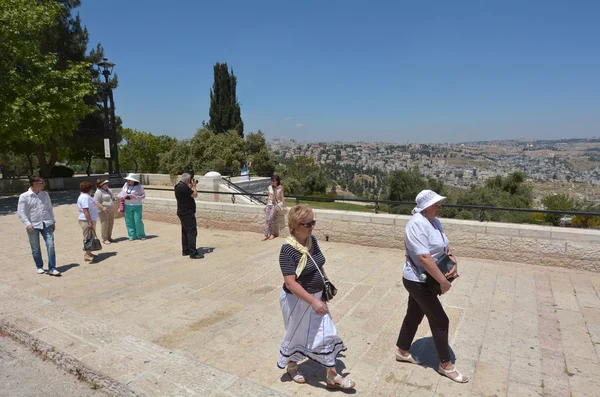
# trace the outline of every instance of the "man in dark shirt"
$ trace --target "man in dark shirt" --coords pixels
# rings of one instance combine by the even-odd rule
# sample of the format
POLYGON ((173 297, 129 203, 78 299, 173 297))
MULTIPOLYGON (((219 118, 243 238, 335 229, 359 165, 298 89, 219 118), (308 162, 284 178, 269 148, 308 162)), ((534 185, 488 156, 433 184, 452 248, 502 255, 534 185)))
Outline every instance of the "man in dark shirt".
POLYGON ((182 256, 188 256, 192 259, 197 259, 204 258, 202 254, 198 252, 196 247, 197 229, 195 213, 196 213, 196 206, 195 199, 197 195, 196 181, 187 173, 181 174, 180 182, 176 185, 174 189, 177 202, 177 215, 181 221, 182 247, 182 256))

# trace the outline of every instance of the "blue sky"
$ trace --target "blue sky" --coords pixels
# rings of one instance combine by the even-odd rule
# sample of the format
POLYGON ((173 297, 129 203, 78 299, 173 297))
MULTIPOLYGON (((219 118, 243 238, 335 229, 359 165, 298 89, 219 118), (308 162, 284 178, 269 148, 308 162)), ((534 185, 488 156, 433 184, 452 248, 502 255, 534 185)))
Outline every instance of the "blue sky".
POLYGON ((79 12, 90 33, 90 49, 101 41, 107 57, 115 63, 120 85, 115 92, 116 109, 127 127, 184 138, 192 136, 203 120, 208 120, 209 96, 215 62, 227 62, 238 76, 238 93, 246 132, 262 130, 268 138, 281 137, 319 141, 451 142, 493 139, 587 137, 600 136, 600 2, 580 0, 572 2, 552 0, 454 1, 296 1, 84 0, 79 12))

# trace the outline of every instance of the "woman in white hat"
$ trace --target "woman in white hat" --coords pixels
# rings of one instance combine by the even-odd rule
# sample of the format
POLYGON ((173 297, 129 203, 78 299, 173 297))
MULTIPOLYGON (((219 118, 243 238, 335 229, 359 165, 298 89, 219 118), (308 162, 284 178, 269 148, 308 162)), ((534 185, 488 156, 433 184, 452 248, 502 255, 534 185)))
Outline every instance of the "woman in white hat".
POLYGON ((419 325, 425 315, 428 320, 434 341, 440 360, 439 373, 458 383, 466 383, 469 379, 458 371, 452 363, 448 341, 449 320, 436 294, 426 283, 426 277, 433 277, 440 285, 441 294, 446 293, 451 287, 451 280, 457 277, 457 264, 447 273, 443 275, 436 263, 446 253, 454 262, 458 262, 449 249, 449 242, 437 217, 441 208, 441 201, 446 198, 431 190, 423 190, 416 197, 417 206, 412 211, 413 215, 407 224, 405 229, 406 259, 403 272, 403 283, 409 294, 407 311, 398 337, 396 357, 396 361, 421 364, 420 360, 409 352, 410 347, 419 325))
POLYGON ((109 188, 109 181, 103 178, 101 178, 96 181, 96 191, 94 195, 95 200, 107 209, 99 214, 99 218, 101 222, 101 236, 104 244, 107 245, 112 243, 112 233, 114 222, 114 197, 112 192, 109 188))
POLYGON ((119 198, 124 199, 124 215, 129 241, 137 239, 145 240, 146 236, 142 219, 142 201, 145 197, 145 193, 143 187, 140 182, 137 174, 131 173, 125 178, 126 182, 118 196, 119 198))

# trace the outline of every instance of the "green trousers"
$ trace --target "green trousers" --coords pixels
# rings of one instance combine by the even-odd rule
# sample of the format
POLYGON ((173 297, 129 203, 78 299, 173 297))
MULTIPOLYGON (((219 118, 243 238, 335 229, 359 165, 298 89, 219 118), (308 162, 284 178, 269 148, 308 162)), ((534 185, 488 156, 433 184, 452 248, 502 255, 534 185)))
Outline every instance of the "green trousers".
POLYGON ((138 238, 138 239, 145 238, 146 236, 142 219, 142 205, 125 205, 124 210, 124 214, 125 222, 128 234, 128 238, 131 240, 138 238))

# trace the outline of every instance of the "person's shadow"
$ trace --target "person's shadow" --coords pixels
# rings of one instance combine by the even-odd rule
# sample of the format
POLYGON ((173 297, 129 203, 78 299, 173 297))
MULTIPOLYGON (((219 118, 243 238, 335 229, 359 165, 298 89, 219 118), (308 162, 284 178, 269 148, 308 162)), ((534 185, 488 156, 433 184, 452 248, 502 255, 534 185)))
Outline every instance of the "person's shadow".
POLYGON ((214 252, 215 248, 213 247, 199 247, 197 250, 198 254, 203 255, 208 254, 214 252))
MULTIPOLYGON (((321 389, 326 389, 326 376, 327 368, 316 362, 309 359, 298 364, 298 368, 306 380, 306 384, 321 389)), ((338 358, 336 361, 336 370, 338 374, 344 377, 348 376, 350 373, 343 371, 347 368, 343 361, 338 358)), ((287 373, 287 369, 284 370, 286 371, 280 378, 281 382, 293 382, 291 376, 287 373)), ((356 394, 356 389, 334 389, 347 394, 356 394)), ((345 357, 341 353, 338 357, 345 357)))
POLYGON ((66 265, 61 266, 57 266, 56 268, 59 272, 64 273, 73 268, 78 267, 81 265, 76 263, 75 263, 71 263, 66 265))
POLYGON ((109 258, 117 255, 117 252, 103 252, 98 254, 97 254, 94 259, 94 263, 98 263, 103 261, 109 258))
MULTIPOLYGON (((422 366, 425 367, 434 369, 437 373, 440 363, 439 356, 434 344, 433 337, 429 336, 417 340, 412 343, 410 350, 411 354, 418 357, 422 362, 422 366)), ((452 363, 456 362, 456 357, 451 347, 449 346, 449 350, 452 363)))

